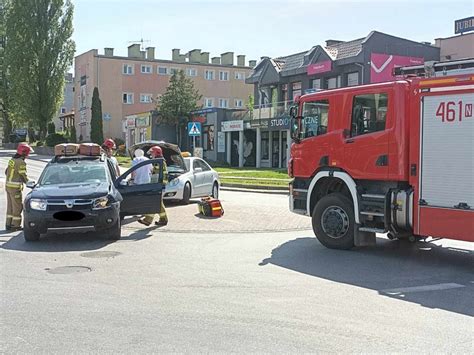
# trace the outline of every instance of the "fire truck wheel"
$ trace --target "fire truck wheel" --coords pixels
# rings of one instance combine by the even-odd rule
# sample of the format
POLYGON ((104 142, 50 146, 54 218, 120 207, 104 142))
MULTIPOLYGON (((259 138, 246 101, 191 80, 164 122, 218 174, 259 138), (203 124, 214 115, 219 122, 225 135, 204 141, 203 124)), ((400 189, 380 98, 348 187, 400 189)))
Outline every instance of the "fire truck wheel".
POLYGON ((312 222, 313 230, 318 240, 326 247, 334 249, 350 249, 354 247, 354 228, 355 222, 354 217, 353 204, 351 200, 341 193, 332 193, 321 198, 316 205, 313 211, 312 218, 312 222))

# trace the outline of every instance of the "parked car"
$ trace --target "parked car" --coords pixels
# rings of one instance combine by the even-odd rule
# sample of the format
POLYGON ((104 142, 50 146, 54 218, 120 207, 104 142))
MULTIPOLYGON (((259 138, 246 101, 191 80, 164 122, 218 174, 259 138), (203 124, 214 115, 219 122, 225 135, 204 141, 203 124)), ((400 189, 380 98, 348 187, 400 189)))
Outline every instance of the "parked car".
POLYGON ((139 148, 143 150, 146 154, 152 146, 157 145, 162 148, 164 158, 167 164, 169 176, 169 182, 165 185, 164 196, 164 200, 179 200, 184 204, 188 204, 190 199, 207 196, 212 196, 218 199, 220 186, 218 173, 213 169, 202 159, 195 157, 183 157, 178 146, 161 141, 149 140, 136 144, 129 149, 130 156, 133 158, 134 151, 139 148))
POLYGON ((97 156, 76 156, 57 156, 50 161, 42 172, 38 182, 30 181, 26 185, 33 190, 25 197, 24 206, 24 237, 26 241, 35 241, 39 239, 41 234, 49 232, 77 232, 100 231, 107 237, 111 239, 119 239, 121 235, 121 217, 129 215, 138 215, 150 213, 158 213, 160 209, 160 199, 163 189, 162 180, 144 185, 134 185, 127 179, 133 171, 145 165, 162 163, 162 159, 145 161, 130 169, 118 178, 112 165, 105 155, 97 156))

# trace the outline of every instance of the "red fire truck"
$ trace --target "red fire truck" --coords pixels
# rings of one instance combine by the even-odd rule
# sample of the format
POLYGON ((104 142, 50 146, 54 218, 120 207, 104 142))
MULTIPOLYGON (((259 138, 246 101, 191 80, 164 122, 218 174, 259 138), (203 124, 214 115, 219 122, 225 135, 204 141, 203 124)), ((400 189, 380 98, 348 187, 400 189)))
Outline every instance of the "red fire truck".
POLYGON ((293 178, 290 184, 290 211, 312 217, 313 232, 322 244, 329 248, 344 249, 375 243, 375 233, 389 233, 387 237, 414 240, 430 237, 474 241, 474 74, 429 78, 414 77, 390 82, 322 91, 301 96, 291 110, 293 140, 288 168, 289 175, 293 178))

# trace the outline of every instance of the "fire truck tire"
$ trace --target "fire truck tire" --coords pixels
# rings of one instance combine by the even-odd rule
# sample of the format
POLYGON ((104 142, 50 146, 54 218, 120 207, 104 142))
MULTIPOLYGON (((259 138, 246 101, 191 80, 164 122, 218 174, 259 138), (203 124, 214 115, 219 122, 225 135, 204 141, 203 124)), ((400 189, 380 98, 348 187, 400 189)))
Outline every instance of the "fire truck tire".
POLYGON ((332 193, 321 198, 316 205, 312 214, 312 224, 314 233, 321 244, 328 248, 346 250, 354 247, 354 229, 355 223, 353 202, 344 195, 340 193, 332 193))

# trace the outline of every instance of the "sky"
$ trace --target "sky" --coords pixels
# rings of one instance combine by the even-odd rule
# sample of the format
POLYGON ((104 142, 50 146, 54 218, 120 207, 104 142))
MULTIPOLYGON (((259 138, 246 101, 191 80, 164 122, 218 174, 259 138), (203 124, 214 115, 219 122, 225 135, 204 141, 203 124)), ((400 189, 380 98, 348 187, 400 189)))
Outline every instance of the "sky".
POLYGON ((434 38, 454 36, 454 20, 474 16, 474 0, 437 0, 425 1, 417 0, 379 1, 367 0, 358 1, 340 0, 295 0, 291 1, 277 0, 205 0, 72 0, 75 6, 73 39, 76 43, 76 56, 91 49, 98 49, 101 55, 104 47, 113 47, 115 55, 127 56, 127 47, 134 41, 144 40, 144 47, 151 46, 156 48, 155 58, 171 60, 171 49, 180 48, 182 54, 194 49, 210 52, 211 58, 227 51, 246 55, 246 60, 258 60, 263 56, 276 57, 308 50, 315 45, 324 44, 326 39, 349 40, 364 37, 374 30, 417 41, 434 42, 434 38))

